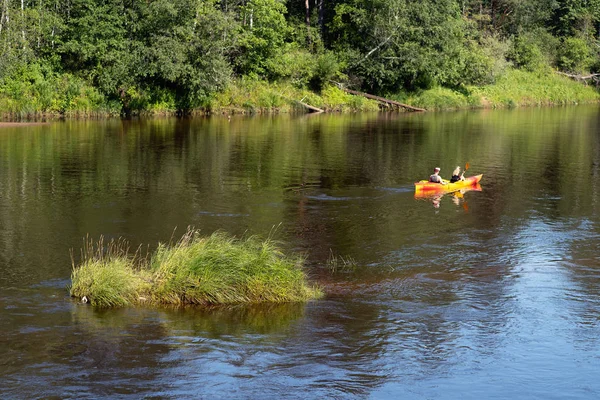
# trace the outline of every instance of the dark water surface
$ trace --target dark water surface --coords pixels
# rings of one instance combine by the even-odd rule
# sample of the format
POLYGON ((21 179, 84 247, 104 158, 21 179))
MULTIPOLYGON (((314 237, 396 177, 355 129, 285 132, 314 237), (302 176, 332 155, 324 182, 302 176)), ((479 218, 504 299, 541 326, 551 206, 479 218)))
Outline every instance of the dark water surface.
POLYGON ((566 399, 600 399, 600 113, 597 106, 409 115, 376 114, 181 120, 105 121, 73 121, 0 129, 0 398, 181 398, 566 399), (306 253, 308 274, 326 290, 326 298, 312 303, 224 309, 123 309, 99 311, 72 301, 67 293, 71 270, 70 249, 78 251, 84 236, 126 237, 134 246, 168 241, 176 227, 179 235, 190 224, 208 234, 220 228, 233 233, 275 234, 289 250, 306 253), (415 199, 412 182, 428 176, 439 165, 444 176, 469 161, 469 174, 483 173, 482 190, 436 199, 415 199), (355 258, 356 269, 333 271, 325 264, 330 253, 355 258))

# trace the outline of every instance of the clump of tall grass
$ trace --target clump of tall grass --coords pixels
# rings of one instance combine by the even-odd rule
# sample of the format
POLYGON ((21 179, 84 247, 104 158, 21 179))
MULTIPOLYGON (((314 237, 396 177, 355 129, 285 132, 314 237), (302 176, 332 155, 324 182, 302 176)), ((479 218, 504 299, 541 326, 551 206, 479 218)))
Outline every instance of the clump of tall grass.
POLYGON ((270 302, 274 303, 306 301, 322 296, 320 289, 309 285, 303 269, 304 258, 285 255, 271 239, 263 240, 253 236, 241 239, 219 232, 204 238, 195 230, 190 230, 174 245, 160 244, 155 252, 149 257, 131 256, 121 241, 105 252, 100 244, 93 252, 84 251, 82 261, 79 266, 74 266, 70 294, 81 299, 84 295, 94 305, 104 307, 119 306, 142 303, 184 305, 188 304, 211 305, 270 302))
POLYGON ((81 254, 81 263, 77 267, 73 260, 72 283, 70 290, 71 296, 90 301, 91 304, 106 307, 117 307, 135 304, 145 300, 150 287, 151 278, 148 272, 140 268, 141 262, 137 251, 134 255, 129 255, 129 248, 127 242, 123 240, 112 240, 105 246, 102 236, 96 244, 90 238, 86 238, 81 254))

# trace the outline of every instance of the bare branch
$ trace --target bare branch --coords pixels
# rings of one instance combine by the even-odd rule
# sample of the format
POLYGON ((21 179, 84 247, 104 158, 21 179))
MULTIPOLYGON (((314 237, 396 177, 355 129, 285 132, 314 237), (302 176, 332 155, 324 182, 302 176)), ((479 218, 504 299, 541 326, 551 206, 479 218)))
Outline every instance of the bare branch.
POLYGON ((390 36, 374 48, 369 51, 358 63, 359 64, 360 64, 365 61, 368 57, 384 45, 394 36, 394 34, 393 32, 390 36))

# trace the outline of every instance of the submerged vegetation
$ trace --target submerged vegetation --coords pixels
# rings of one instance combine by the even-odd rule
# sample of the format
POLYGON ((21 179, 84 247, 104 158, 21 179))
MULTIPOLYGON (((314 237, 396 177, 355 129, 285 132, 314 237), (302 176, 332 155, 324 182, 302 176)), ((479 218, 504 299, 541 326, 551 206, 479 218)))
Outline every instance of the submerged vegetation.
POLYGON ((106 247, 101 239, 96 245, 87 240, 82 253, 82 259, 78 266, 73 264, 71 296, 88 301, 94 306, 109 307, 143 304, 185 305, 190 304, 206 306, 245 303, 270 303, 299 302, 317 298, 323 294, 319 289, 309 285, 303 269, 303 257, 285 255, 271 239, 261 240, 254 236, 239 240, 220 231, 204 238, 196 230, 190 230, 174 245, 160 244, 153 254, 142 257, 140 251, 130 254, 126 241, 111 241, 106 247))
POLYGON ((156 0, 141 2, 85 0, 45 2, 7 0, 0 2, 0 115, 17 118, 37 114, 85 116, 113 114, 159 114, 209 112, 285 112, 299 107, 299 101, 330 111, 372 110, 377 104, 340 91, 337 85, 433 109, 475 107, 501 107, 538 104, 562 104, 597 101, 596 90, 581 83, 596 84, 598 77, 590 73, 600 70, 600 8, 597 1, 513 0, 478 1, 472 0, 342 0, 307 2, 282 0, 156 0), (571 83, 560 72, 578 80, 571 83))

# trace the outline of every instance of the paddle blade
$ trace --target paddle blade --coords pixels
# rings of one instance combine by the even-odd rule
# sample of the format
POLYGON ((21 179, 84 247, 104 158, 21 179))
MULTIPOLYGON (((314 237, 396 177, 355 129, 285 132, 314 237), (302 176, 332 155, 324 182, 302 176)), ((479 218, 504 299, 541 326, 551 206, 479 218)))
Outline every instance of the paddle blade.
POLYGON ((470 165, 468 161, 465 166, 465 171, 469 169, 470 165))

